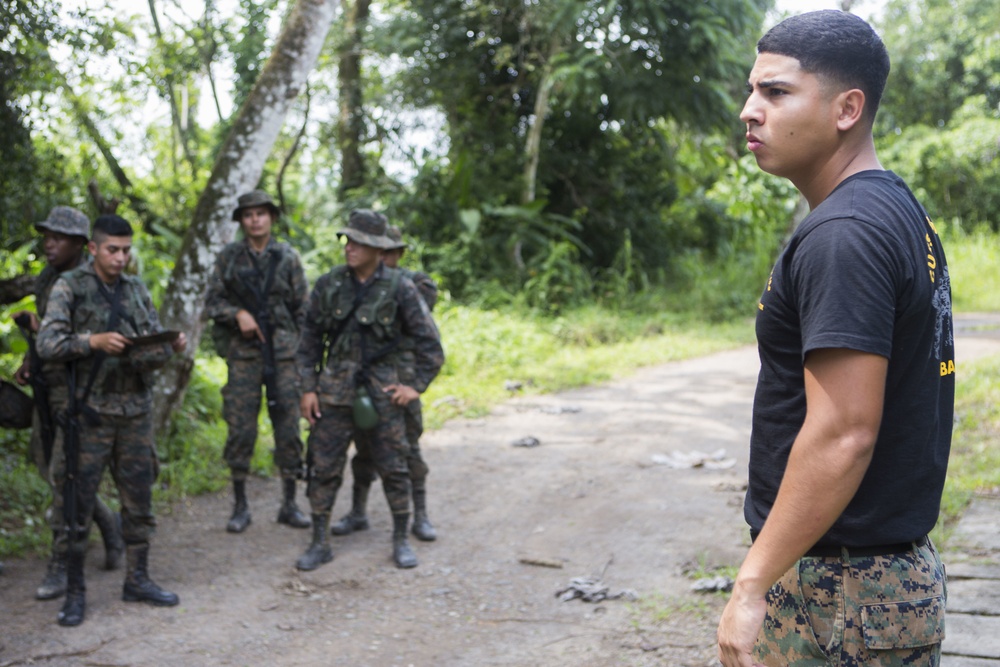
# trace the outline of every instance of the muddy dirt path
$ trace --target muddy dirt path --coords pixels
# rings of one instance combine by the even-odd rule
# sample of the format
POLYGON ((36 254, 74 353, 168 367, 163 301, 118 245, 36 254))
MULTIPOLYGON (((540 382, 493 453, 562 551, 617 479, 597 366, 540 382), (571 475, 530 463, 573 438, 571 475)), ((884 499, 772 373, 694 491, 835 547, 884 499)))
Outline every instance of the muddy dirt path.
MULTIPOLYGON (((293 564, 308 542, 308 533, 276 524, 278 480, 254 479, 249 487, 254 523, 242 536, 224 531, 231 503, 227 493, 193 498, 162 514, 150 558, 153 578, 182 597, 179 607, 162 609, 120 601, 122 573, 98 570, 104 554, 93 548, 87 567, 88 619, 78 628, 61 628, 54 623, 61 601, 38 602, 32 596, 45 568, 43 561, 8 561, 0 582, 0 667, 25 664, 72 666, 329 665, 357 667, 631 665, 701 666, 714 664, 714 628, 723 598, 691 592, 690 568, 739 564, 748 542, 742 512, 751 401, 758 366, 755 349, 744 348, 708 357, 646 369, 618 382, 548 396, 515 398, 480 420, 454 420, 421 441, 430 467, 429 508, 440 538, 431 544, 411 540, 421 564, 413 570, 397 570, 390 560, 390 516, 378 488, 371 493, 371 530, 333 539, 336 560, 311 573, 299 573, 293 564), (610 592, 634 591, 640 600, 562 601, 555 596, 574 578, 601 575, 610 592), (677 469, 661 464, 665 456, 720 450, 734 462, 729 469, 677 469), (514 447, 511 443, 530 435, 541 441, 537 448, 514 447)), ((1000 339, 976 338, 962 342, 960 359, 1000 351, 1000 339)), ((338 517, 349 504, 349 478, 333 514, 338 517)))

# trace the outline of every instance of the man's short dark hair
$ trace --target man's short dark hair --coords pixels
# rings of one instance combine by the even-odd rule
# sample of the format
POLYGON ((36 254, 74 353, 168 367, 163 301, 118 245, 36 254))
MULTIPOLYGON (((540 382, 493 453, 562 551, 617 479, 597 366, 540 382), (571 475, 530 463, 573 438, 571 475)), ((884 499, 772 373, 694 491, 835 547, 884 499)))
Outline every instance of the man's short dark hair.
POLYGON ((867 22, 852 14, 835 10, 821 10, 790 17, 769 30, 758 42, 756 51, 796 58, 805 71, 828 79, 845 89, 858 88, 865 93, 865 112, 868 120, 873 123, 890 69, 890 59, 881 39, 867 22))
POLYGON ((122 217, 115 214, 105 214, 98 217, 94 223, 92 233, 91 240, 99 244, 103 242, 107 237, 114 236, 133 236, 133 230, 131 224, 122 217))

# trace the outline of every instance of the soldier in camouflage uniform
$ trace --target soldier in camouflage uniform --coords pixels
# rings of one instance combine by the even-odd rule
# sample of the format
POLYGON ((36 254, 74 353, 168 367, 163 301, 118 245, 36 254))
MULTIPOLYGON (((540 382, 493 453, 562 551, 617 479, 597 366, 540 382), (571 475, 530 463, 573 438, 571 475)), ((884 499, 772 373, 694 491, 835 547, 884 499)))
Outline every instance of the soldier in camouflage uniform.
MULTIPOLYGON (((36 229, 43 234, 43 249, 48 263, 35 280, 35 295, 36 313, 21 311, 12 316, 17 320, 26 317, 29 322, 28 331, 37 334, 40 320, 45 314, 50 291, 56 279, 64 272, 77 267, 85 261, 83 249, 87 242, 91 225, 85 214, 69 206, 58 206, 53 208, 45 220, 35 224, 36 229)), ((65 593, 66 579, 67 542, 62 513, 62 491, 60 486, 53 484, 50 469, 54 433, 46 433, 47 445, 43 444, 43 429, 37 410, 32 418, 31 453, 39 472, 52 489, 53 499, 47 515, 52 533, 52 551, 46 573, 36 592, 36 599, 45 600, 61 597, 65 593)), ((105 547, 105 569, 112 570, 119 567, 125 548, 117 517, 98 496, 95 500, 93 520, 98 525, 105 547)), ((22 386, 31 382, 30 358, 27 354, 14 379, 22 386)), ((58 365, 49 364, 50 368, 42 373, 51 383, 65 379, 58 365)), ((48 422, 53 425, 57 407, 50 402, 48 422)))
POLYGON ((747 145, 763 171, 790 179, 812 208, 779 255, 757 305, 756 328, 761 366, 753 407, 748 490, 744 510, 753 543, 737 576, 718 628, 719 657, 725 666, 939 666, 945 626, 945 571, 928 535, 937 521, 947 468, 954 417, 955 362, 949 267, 932 221, 902 179, 880 166, 871 131, 890 66, 884 43, 865 21, 843 11, 818 11, 787 18, 759 40, 741 119, 747 126, 747 145))
POLYGON ((380 252, 393 244, 386 235, 386 217, 369 210, 352 211, 347 227, 337 234, 347 239, 345 251, 346 266, 336 267, 318 280, 312 292, 297 358, 303 381, 302 413, 312 426, 308 442, 309 496, 313 517, 313 540, 295 565, 302 570, 311 570, 333 559, 328 533, 330 514, 342 480, 349 443, 359 430, 370 430, 370 450, 393 516, 393 559, 399 568, 415 567, 418 561, 406 538, 409 519, 410 482, 407 459, 411 450, 406 438, 405 407, 420 396, 439 371, 444 359, 439 336, 428 309, 411 280, 380 262, 380 252), (404 339, 413 356, 411 384, 404 384, 399 371, 404 339))
MULTIPOLYGON (((60 276, 52 288, 38 339, 39 356, 50 362, 65 362, 66 378, 56 386, 63 391, 57 402, 70 406, 60 417, 64 443, 52 465, 55 484, 66 484, 67 472, 76 467, 74 500, 77 509, 68 526, 67 593, 58 621, 61 625, 74 626, 83 622, 85 613, 84 552, 98 486, 105 468, 110 467, 122 504, 122 526, 126 550, 127 569, 122 600, 146 602, 158 606, 176 606, 179 597, 159 587, 149 578, 147 568, 150 538, 156 525, 150 496, 158 468, 153 438, 151 372, 187 346, 184 334, 180 334, 170 343, 138 344, 135 338, 162 332, 155 308, 141 279, 122 273, 131 256, 132 226, 117 215, 102 215, 96 221, 88 248, 94 260, 60 276), (70 460, 74 446, 72 433, 78 433, 76 459, 70 460)), ((69 496, 63 501, 72 507, 69 496)))
POLYGON ((290 245, 276 241, 270 232, 280 213, 270 196, 259 190, 240 196, 232 218, 240 223, 245 238, 227 245, 217 258, 207 300, 207 313, 214 321, 213 335, 218 352, 227 359, 228 381, 223 390, 224 412, 228 433, 224 456, 231 471, 235 500, 233 513, 227 525, 228 532, 242 533, 252 521, 244 488, 256 439, 262 387, 266 385, 267 403, 275 440, 274 460, 282 479, 282 503, 276 521, 297 528, 309 528, 310 520, 296 505, 296 479, 302 475, 302 443, 299 430, 299 379, 294 360, 308 296, 308 286, 299 255, 290 245))
MULTIPOLYGON (((429 520, 426 507, 426 478, 430 470, 420 454, 419 442, 423 429, 421 400, 417 398, 405 406, 406 437, 411 448, 407 460, 411 483, 414 509, 411 532, 419 539, 425 541, 435 541, 438 534, 429 520)), ((367 529, 366 503, 370 487, 376 475, 370 452, 369 438, 366 431, 356 433, 355 443, 357 452, 351 461, 354 482, 351 511, 330 526, 333 535, 347 535, 354 531, 367 529)), ((399 262, 408 246, 402 239, 401 229, 390 225, 386 234, 394 244, 382 252, 382 261, 387 266, 398 270, 413 282, 429 311, 433 310, 438 294, 438 287, 431 277, 426 273, 398 267, 399 262)), ((404 340, 401 344, 399 375, 402 383, 413 384, 413 353, 408 341, 404 340)))

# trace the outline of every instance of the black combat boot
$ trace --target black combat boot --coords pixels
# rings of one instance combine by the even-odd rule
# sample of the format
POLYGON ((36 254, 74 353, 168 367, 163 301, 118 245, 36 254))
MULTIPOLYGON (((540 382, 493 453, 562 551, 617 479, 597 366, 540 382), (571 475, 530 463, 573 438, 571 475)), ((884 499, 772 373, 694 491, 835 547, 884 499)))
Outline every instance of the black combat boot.
POLYGON ((330 513, 317 514, 313 513, 312 518, 313 537, 311 542, 305 553, 297 559, 296 564, 297 569, 305 571, 311 571, 328 562, 332 561, 334 557, 329 541, 328 526, 330 513))
POLYGON ((101 533, 105 551, 105 560, 104 569, 109 570, 115 570, 119 568, 125 552, 125 545, 122 534, 120 514, 113 512, 101 499, 97 497, 93 517, 101 533))
POLYGON ((414 505, 413 523, 411 529, 413 534, 421 541, 432 541, 436 540, 437 536, 435 529, 428 519, 426 508, 426 490, 423 480, 419 481, 414 481, 412 485, 412 494, 414 505))
POLYGON ((370 485, 363 485, 355 483, 353 486, 352 507, 349 513, 345 515, 339 520, 331 525, 330 532, 337 536, 347 535, 355 531, 365 530, 369 528, 369 524, 366 514, 366 506, 370 485))
POLYGON ((123 588, 122 600, 128 602, 146 602, 155 606, 176 606, 179 602, 179 597, 175 594, 161 588, 148 577, 148 563, 149 543, 140 543, 127 546, 127 573, 123 588))
POLYGON ((416 556, 408 542, 407 535, 407 527, 409 519, 409 514, 393 514, 394 529, 393 536, 393 558, 398 568, 412 568, 417 566, 418 562, 416 556))
POLYGON ((67 586, 67 553, 55 550, 60 536, 57 531, 53 531, 53 549, 43 581, 36 590, 36 599, 43 600, 55 599, 65 594, 67 586))
POLYGON ((78 626, 83 622, 85 614, 85 586, 83 570, 84 558, 84 551, 82 543, 79 549, 71 549, 70 553, 66 555, 65 562, 66 588, 65 593, 66 597, 57 618, 58 624, 62 626, 78 626))
POLYGON ((309 517, 302 512, 297 505, 295 500, 296 490, 296 480, 293 478, 287 478, 282 480, 283 484, 283 502, 277 517, 277 522, 288 525, 295 528, 308 528, 311 524, 309 517))
POLYGON ((227 524, 226 531, 232 533, 243 533, 251 523, 251 515, 249 511, 245 488, 245 480, 233 480, 233 484, 235 500, 234 509, 232 515, 227 524))

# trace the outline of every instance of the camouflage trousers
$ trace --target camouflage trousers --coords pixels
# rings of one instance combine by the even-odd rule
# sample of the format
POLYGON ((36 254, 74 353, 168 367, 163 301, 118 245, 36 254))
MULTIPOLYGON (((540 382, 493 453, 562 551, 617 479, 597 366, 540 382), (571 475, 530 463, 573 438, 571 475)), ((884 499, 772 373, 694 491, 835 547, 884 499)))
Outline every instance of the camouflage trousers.
MULTIPOLYGON (((148 542, 155 529, 156 523, 152 510, 151 491, 159 470, 153 440, 152 416, 149 412, 129 417, 100 415, 100 425, 94 426, 84 423, 81 428, 76 497, 78 538, 84 544, 92 522, 98 487, 105 469, 109 468, 117 488, 121 502, 122 535, 126 544, 138 544, 148 542)), ((52 469, 54 485, 61 490, 65 481, 66 459, 63 447, 54 448, 52 469)), ((75 548, 83 548, 83 544, 75 544, 75 548)))
MULTIPOLYGON (((30 447, 31 455, 41 477, 49 485, 52 495, 52 501, 46 513, 46 517, 53 536, 52 553, 65 553, 68 547, 63 506, 62 485, 54 482, 53 477, 52 462, 60 455, 62 446, 61 432, 57 427, 55 431, 50 463, 46 463, 44 449, 42 441, 40 421, 37 410, 33 413, 32 431, 30 441, 30 447)), ((95 499, 95 516, 102 513, 107 514, 112 512, 98 495, 95 499)))
MULTIPOLYGON (((348 448, 356 434, 351 407, 325 405, 321 408, 322 416, 312 428, 308 440, 310 471, 307 493, 313 513, 330 513, 338 491, 342 483, 348 448)), ((392 514, 405 514, 409 512, 409 501, 411 490, 407 461, 407 456, 410 448, 405 435, 404 410, 380 397, 374 402, 379 415, 379 422, 367 435, 374 467, 380 478, 392 514)))
POLYGON ((767 615, 754 650, 754 659, 769 667, 937 667, 940 663, 940 650, 943 639, 946 590, 944 567, 930 541, 925 545, 900 554, 869 557, 850 557, 846 549, 840 558, 802 558, 772 587, 767 596, 767 615))
MULTIPOLYGON (((246 479, 258 433, 257 427, 263 388, 263 359, 253 359, 229 359, 228 364, 228 381, 222 392, 224 402, 223 415, 229 429, 223 457, 231 470, 233 480, 246 479)), ((268 407, 268 413, 273 427, 275 444, 274 463, 281 471, 283 478, 294 478, 301 472, 303 446, 299 429, 300 407, 300 383, 295 360, 277 360, 276 367, 277 396, 267 398, 276 402, 268 407)))
MULTIPOLYGON (((409 403, 404 409, 405 431, 409 448, 406 458, 411 484, 415 487, 422 487, 430 470, 420 454, 419 440, 423 433, 422 410, 421 401, 417 399, 409 403)), ((356 453, 350 462, 355 483, 364 486, 370 486, 376 477, 376 471, 371 450, 371 432, 357 432, 355 436, 356 453)))

